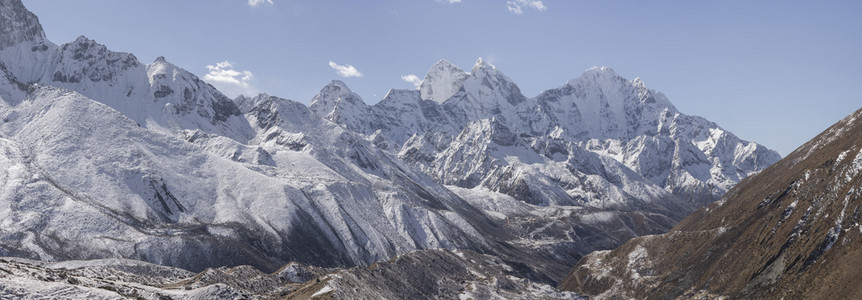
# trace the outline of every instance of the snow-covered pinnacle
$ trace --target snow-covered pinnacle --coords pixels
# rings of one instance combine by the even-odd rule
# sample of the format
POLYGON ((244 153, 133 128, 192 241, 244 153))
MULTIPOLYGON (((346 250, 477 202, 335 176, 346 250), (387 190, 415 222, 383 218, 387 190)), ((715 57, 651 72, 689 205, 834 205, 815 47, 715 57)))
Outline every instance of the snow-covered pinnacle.
POLYGON ((479 57, 477 61, 474 65, 472 69, 472 73, 476 73, 481 70, 488 69, 494 70, 496 67, 486 62, 485 61, 482 57, 479 57))
POLYGON ((332 80, 330 83, 323 87, 319 93, 312 99, 311 105, 313 105, 317 102, 331 100, 342 101, 346 101, 352 104, 356 104, 357 102, 363 102, 361 98, 350 90, 350 88, 343 81, 337 80, 332 80))
POLYGON ((474 97, 475 101, 479 101, 481 105, 494 111, 501 110, 505 110, 505 107, 510 105, 514 106, 526 100, 526 97, 522 95, 520 90, 513 80, 496 69, 496 67, 486 62, 480 57, 471 70, 471 75, 464 83, 464 87, 466 92, 474 97), (508 103, 509 104, 502 103, 501 99, 508 103))
POLYGON ((45 34, 42 27, 37 18, 34 14, 25 8, 21 0, 0 0, 0 50, 26 41, 40 41, 45 40, 45 34))
POLYGON ((350 90, 345 83, 339 80, 333 80, 323 88, 310 102, 309 109, 313 112, 321 116, 338 115, 343 113, 342 111, 364 110, 367 106, 360 96, 350 90))
MULTIPOLYGON (((578 138, 619 139, 629 139, 642 134, 654 135, 659 129, 667 130, 666 125, 678 112, 662 93, 648 89, 640 79, 630 81, 617 74, 609 67, 595 67, 585 71, 581 76, 570 80, 562 87, 546 91, 538 96, 537 100, 543 113, 553 120, 558 120, 566 131, 578 138)), ((553 129, 553 126, 547 127, 539 126, 535 124, 546 124, 541 120, 532 120, 533 129, 543 133, 553 129)))
POLYGON ((75 84, 87 80, 94 82, 116 82, 126 71, 139 67, 140 63, 134 55, 127 53, 109 51, 106 47, 82 35, 73 42, 63 45, 57 58, 55 71, 45 75, 47 80, 57 83, 68 83, 75 84))
POLYGON ((425 100, 431 100, 439 103, 443 103, 454 95, 462 86, 465 79, 470 75, 466 72, 445 60, 441 59, 431 67, 419 87, 421 98, 425 100))
POLYGON ((213 87, 193 74, 166 61, 162 56, 151 64, 147 66, 146 75, 150 85, 147 97, 149 101, 155 105, 158 110, 150 114, 147 118, 153 118, 164 127, 176 129, 200 129, 206 132, 216 133, 240 141, 247 139, 251 134, 251 128, 235 103, 213 87))
POLYGON ((233 101, 235 103, 242 113, 246 113, 259 104, 263 99, 267 99, 271 97, 268 93, 260 93, 254 97, 249 97, 244 95, 240 95, 236 97, 233 101))
POLYGON ((94 42, 96 42, 88 38, 84 35, 79 35, 73 43, 74 44, 81 44, 94 42))
POLYGON ((526 100, 515 83, 483 58, 479 58, 469 74, 445 60, 441 60, 432 66, 419 87, 421 98, 425 100, 431 100, 441 104, 452 98, 457 98, 456 102, 462 102, 454 105, 470 110, 464 113, 469 116, 475 115, 485 117, 489 111, 498 111, 505 110, 505 106, 515 105, 526 100), (501 107, 500 99, 509 102, 501 107), (469 98, 464 102, 465 97, 469 98))
POLYGON ((588 69, 583 72, 582 75, 577 78, 572 79, 567 82, 567 85, 577 86, 579 82, 589 81, 596 82, 601 80, 606 82, 616 80, 617 78, 625 80, 622 76, 618 75, 612 68, 603 66, 598 68, 597 66, 588 69))
POLYGON ((433 88, 432 98, 429 99, 425 90, 424 82, 420 89, 423 99, 432 100, 445 106, 458 119, 464 122, 482 119, 494 115, 498 115, 507 120, 516 118, 514 107, 526 100, 515 83, 501 72, 480 58, 474 66, 470 73, 461 73, 459 68, 443 77, 434 65, 425 80, 431 84, 427 85, 433 88), (452 94, 444 99, 438 97, 442 95, 447 95, 452 94))

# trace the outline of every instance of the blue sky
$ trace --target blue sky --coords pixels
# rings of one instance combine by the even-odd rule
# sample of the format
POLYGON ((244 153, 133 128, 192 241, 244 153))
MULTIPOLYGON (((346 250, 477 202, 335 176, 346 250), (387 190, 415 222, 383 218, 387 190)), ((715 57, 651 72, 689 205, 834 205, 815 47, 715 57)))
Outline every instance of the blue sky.
POLYGON ((86 1, 24 0, 25 6, 38 15, 49 39, 61 45, 83 34, 115 51, 132 52, 146 64, 161 56, 215 84, 227 94, 264 92, 306 103, 331 79, 342 79, 369 104, 376 103, 391 88, 413 88, 413 84, 402 79, 406 74, 423 77, 428 68, 442 57, 466 70, 481 56, 517 82, 526 96, 533 97, 543 90, 558 87, 593 66, 608 66, 629 80, 639 76, 649 87, 663 92, 684 113, 703 116, 743 138, 759 142, 785 155, 835 122, 862 106, 862 82, 862 1, 690 1, 456 0, 366 1, 292 0, 135 1, 93 0, 86 1))

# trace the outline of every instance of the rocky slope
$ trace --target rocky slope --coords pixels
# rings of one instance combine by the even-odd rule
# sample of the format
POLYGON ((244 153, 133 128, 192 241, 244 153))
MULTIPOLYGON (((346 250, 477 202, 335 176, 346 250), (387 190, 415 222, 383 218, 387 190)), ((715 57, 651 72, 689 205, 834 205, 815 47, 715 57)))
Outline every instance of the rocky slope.
POLYGON ((862 131, 862 109, 840 121, 777 163, 758 174, 744 180, 719 201, 687 217, 669 233, 632 239, 614 250, 596 252, 584 257, 560 286, 561 288, 604 298, 662 298, 712 296, 723 295, 733 298, 781 299, 850 299, 862 296, 859 283, 862 279, 855 266, 862 262, 862 224, 862 131))
POLYGON ((356 267, 328 274, 307 282, 288 295, 287 299, 305 299, 317 297, 335 299, 515 299, 587 299, 572 292, 561 292, 550 286, 541 284, 519 277, 517 269, 524 266, 506 264, 493 256, 479 254, 471 251, 451 250, 437 250, 421 250, 394 257, 387 261, 379 262, 367 267, 356 267))
POLYGON ((208 269, 197 274, 181 269, 122 259, 109 259, 85 261, 68 261, 53 263, 8 257, 0 259, 0 298, 7 299, 167 299, 273 299, 283 298, 316 277, 326 274, 327 270, 295 264, 290 264, 272 273, 264 273, 248 266, 208 269))
POLYGON ((296 264, 289 264, 271 273, 264 273, 248 266, 211 268, 195 273, 180 269, 124 259, 108 259, 84 261, 68 261, 52 263, 16 258, 0 258, 0 298, 57 299, 280 299, 452 299, 524 298, 535 299, 587 299, 574 293, 560 291, 549 285, 537 283, 519 276, 518 269, 524 266, 507 264, 496 257, 465 250, 442 250, 438 249, 409 252, 369 266, 337 270, 330 270, 296 264))

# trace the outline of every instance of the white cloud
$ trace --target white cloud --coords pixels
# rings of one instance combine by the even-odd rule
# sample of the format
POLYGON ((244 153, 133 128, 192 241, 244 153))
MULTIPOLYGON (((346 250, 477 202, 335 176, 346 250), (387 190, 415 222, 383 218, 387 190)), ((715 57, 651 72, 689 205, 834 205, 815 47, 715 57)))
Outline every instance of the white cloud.
POLYGON ((411 83, 417 88, 419 87, 422 81, 419 77, 413 74, 408 74, 410 75, 402 75, 401 78, 403 80, 406 82, 411 83))
POLYGON ((258 91, 251 83, 254 77, 253 73, 247 70, 241 71, 234 69, 235 63, 226 60, 213 65, 207 65, 208 72, 203 78, 229 97, 235 97, 241 94, 248 95, 255 95, 258 91))
POLYGON ((353 66, 348 64, 346 65, 339 65, 332 61, 329 61, 329 66, 336 70, 339 75, 346 78, 355 77, 361 77, 364 75, 353 66))
POLYGON ((248 5, 255 7, 261 4, 266 4, 273 5, 273 4, 272 0, 248 0, 248 5))
POLYGON ((507 7, 509 11, 515 14, 523 14, 523 8, 531 8, 535 9, 539 11, 543 11, 547 9, 541 0, 511 0, 507 2, 507 7))
POLYGON ((437 2, 450 4, 459 3, 463 0, 436 0, 437 2))

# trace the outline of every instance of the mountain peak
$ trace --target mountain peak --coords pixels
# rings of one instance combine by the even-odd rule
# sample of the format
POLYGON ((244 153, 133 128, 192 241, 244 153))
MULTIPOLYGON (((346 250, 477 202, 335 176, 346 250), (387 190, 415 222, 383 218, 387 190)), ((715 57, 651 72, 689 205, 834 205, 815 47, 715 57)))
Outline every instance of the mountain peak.
POLYGON ((430 76, 442 75, 449 74, 467 74, 466 72, 450 62, 444 59, 441 59, 430 67, 425 77, 426 80, 430 76))
POLYGON ((87 37, 84 35, 80 35, 72 42, 65 45, 70 45, 78 47, 81 47, 85 49, 95 46, 100 48, 101 51, 108 51, 107 47, 104 45, 100 44, 96 41, 87 37))
POLYGON ((324 89, 331 87, 331 88, 335 88, 343 93, 352 93, 352 92, 345 82, 344 82, 340 80, 332 80, 331 82, 324 87, 324 89))
POLYGON ((497 68, 496 67, 488 63, 481 57, 480 56, 472 68, 472 72, 475 73, 480 70, 488 70, 486 69, 494 70, 497 68))
POLYGON ((351 91, 343 81, 337 80, 332 80, 330 83, 323 87, 320 91, 311 101, 308 107, 313 112, 321 116, 327 116, 339 110, 350 109, 345 107, 363 107, 367 106, 359 95, 351 91))
POLYGON ((432 65, 431 70, 438 69, 449 69, 453 68, 457 69, 459 68, 447 60, 445 59, 440 59, 439 61, 432 65))
POLYGON ((75 43, 84 43, 95 42, 93 41, 85 36, 86 35, 79 35, 74 42, 75 43))
POLYGON ((242 95, 237 96, 233 101, 242 113, 247 113, 257 106, 261 103, 273 97, 266 93, 260 93, 256 96, 251 97, 242 95))
MULTIPOLYGON (((147 68, 148 76, 152 82, 157 78, 153 76, 156 76, 163 79, 174 75, 169 75, 181 68, 178 67, 170 62, 166 60, 164 56, 160 56, 155 59, 153 63, 148 65, 147 68)), ((183 73, 188 73, 186 70, 182 70, 183 73)), ((190 75, 194 76, 193 74, 189 73, 190 75)))
POLYGON ((601 67, 593 67, 586 70, 579 77, 572 79, 567 82, 568 85, 575 86, 586 81, 587 82, 595 82, 598 78, 610 79, 617 78, 622 80, 627 81, 626 79, 616 73, 612 68, 603 66, 601 67))
POLYGON ((312 103, 323 98, 334 100, 338 102, 346 101, 352 104, 356 104, 359 103, 364 104, 364 102, 359 95, 355 94, 347 85, 346 83, 340 80, 332 80, 330 83, 323 87, 319 93, 312 101, 312 103))
POLYGON ((38 20, 37 16, 25 8, 21 0, 0 0, 0 50, 27 41, 32 41, 45 40, 46 37, 42 27, 38 20))
POLYGON ((426 100, 430 100, 441 103, 446 101, 460 89, 465 79, 469 76, 466 72, 454 65, 443 59, 431 66, 431 67, 419 87, 421 98, 426 100))
POLYGON ((617 75, 616 73, 612 68, 604 66, 598 67, 599 66, 595 66, 593 67, 588 69, 584 71, 584 74, 599 75, 609 75, 613 76, 617 75))

